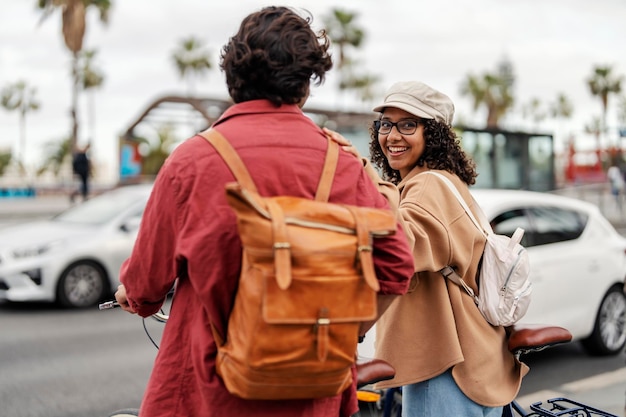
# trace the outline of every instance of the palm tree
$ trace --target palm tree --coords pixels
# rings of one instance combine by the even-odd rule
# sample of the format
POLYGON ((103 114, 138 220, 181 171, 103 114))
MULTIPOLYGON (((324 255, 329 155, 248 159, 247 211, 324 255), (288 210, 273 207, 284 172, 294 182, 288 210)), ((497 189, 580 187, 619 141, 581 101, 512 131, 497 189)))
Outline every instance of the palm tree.
POLYGON ((360 98, 365 101, 371 101, 374 97, 374 86, 381 80, 378 76, 366 73, 362 74, 355 73, 354 68, 360 67, 355 60, 349 56, 348 49, 353 48, 357 49, 361 47, 365 39, 365 31, 354 22, 359 14, 336 8, 323 18, 327 33, 332 42, 337 48, 339 57, 337 63, 337 68, 339 71, 339 76, 338 87, 340 91, 347 90, 355 90, 360 98))
POLYGON ((36 89, 28 86, 25 81, 20 81, 9 85, 2 90, 1 99, 1 105, 8 111, 18 111, 20 122, 20 137, 18 149, 18 157, 17 159, 23 173, 25 169, 26 119, 27 113, 38 110, 40 105, 36 98, 36 89))
POLYGON ((592 75, 587 80, 590 91, 593 96, 597 96, 601 101, 602 109, 602 122, 601 126, 602 132, 606 132, 606 117, 608 106, 608 99, 611 94, 619 94, 621 91, 621 86, 622 76, 614 77, 612 69, 610 66, 595 66, 592 75))
POLYGON ((513 107, 514 100, 508 80, 498 74, 484 73, 481 77, 469 74, 463 82, 461 86, 461 94, 465 96, 470 96, 473 100, 473 107, 475 111, 483 105, 487 108, 487 120, 486 124, 487 128, 498 128, 500 121, 509 109, 513 107))
POLYGON ((79 72, 78 76, 82 90, 90 93, 88 99, 88 123, 90 131, 90 140, 95 139, 95 89, 101 87, 104 81, 104 76, 101 70, 94 66, 94 61, 98 51, 92 49, 81 51, 79 55, 79 72))
POLYGON ((11 163, 12 155, 10 152, 0 152, 0 177, 3 176, 6 169, 10 164, 11 163))
POLYGON ((365 31, 354 24, 354 20, 357 18, 358 14, 335 8, 328 15, 323 18, 324 24, 329 37, 333 43, 337 46, 339 54, 339 59, 336 67, 341 71, 348 61, 346 48, 350 47, 359 48, 363 42, 365 37, 365 31))
POLYGON ((82 49, 86 28, 86 16, 87 10, 91 8, 99 10, 100 21, 105 24, 108 23, 109 13, 112 4, 111 0, 37 0, 37 8, 43 11, 41 22, 49 17, 55 10, 60 9, 62 21, 62 31, 65 44, 72 55, 72 89, 71 112, 72 123, 71 136, 71 146, 75 149, 78 136, 78 98, 80 87, 79 70, 78 65, 79 57, 79 53, 82 49))
POLYGON ((381 80, 378 76, 369 74, 357 75, 351 73, 341 78, 339 88, 342 90, 355 90, 357 93, 360 99, 366 102, 371 102, 375 97, 375 86, 381 80))
POLYGON ((187 81, 188 89, 188 95, 190 96, 195 92, 194 79, 204 75, 213 67, 210 58, 210 53, 205 49, 202 41, 192 36, 191 36, 180 41, 178 48, 173 53, 172 58, 181 78, 187 81))
POLYGON ((523 106, 522 111, 523 117, 527 117, 531 119, 537 126, 545 119, 547 115, 543 107, 541 100, 537 97, 533 97, 527 104, 523 106))
POLYGON ((45 144, 45 158, 42 164, 37 170, 37 174, 38 176, 47 171, 51 171, 57 178, 62 168, 72 157, 71 139, 70 137, 59 140, 61 141, 51 141, 45 144))
POLYGON ((550 105, 549 110, 550 116, 557 119, 567 119, 571 117, 574 110, 573 105, 569 99, 563 92, 557 94, 556 101, 550 105))

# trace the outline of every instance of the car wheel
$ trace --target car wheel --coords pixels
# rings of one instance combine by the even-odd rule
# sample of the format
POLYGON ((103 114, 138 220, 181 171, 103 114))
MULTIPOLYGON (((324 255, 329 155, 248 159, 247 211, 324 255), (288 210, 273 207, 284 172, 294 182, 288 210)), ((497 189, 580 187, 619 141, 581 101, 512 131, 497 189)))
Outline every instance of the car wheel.
POLYGON ((586 339, 582 341, 584 347, 589 354, 597 356, 614 355, 620 353, 626 344, 626 296, 622 287, 617 285, 610 288, 603 299, 597 314, 592 334, 586 339))
POLYGON ((72 264, 64 271, 59 281, 57 289, 57 300, 62 306, 76 308, 87 307, 97 304, 106 294, 106 285, 107 281, 105 273, 102 267, 95 263, 90 261, 83 261, 72 264))

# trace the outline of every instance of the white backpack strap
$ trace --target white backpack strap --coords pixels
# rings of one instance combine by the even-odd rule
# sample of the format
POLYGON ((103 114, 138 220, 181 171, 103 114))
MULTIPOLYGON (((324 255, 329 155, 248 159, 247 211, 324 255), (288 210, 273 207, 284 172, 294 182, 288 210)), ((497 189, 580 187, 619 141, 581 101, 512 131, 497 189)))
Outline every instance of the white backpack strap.
POLYGON ((426 171, 421 174, 430 174, 435 176, 441 179, 448 187, 454 195, 476 227, 486 235, 491 231, 491 227, 485 221, 484 217, 481 218, 482 222, 479 222, 474 216, 472 212, 463 198, 460 194, 457 188, 447 177, 442 174, 438 172, 432 171, 426 171))
POLYGON ((447 266, 439 271, 442 275, 464 289, 474 300, 475 303, 478 304, 478 298, 475 294, 471 287, 465 283, 465 282, 452 267, 447 266))

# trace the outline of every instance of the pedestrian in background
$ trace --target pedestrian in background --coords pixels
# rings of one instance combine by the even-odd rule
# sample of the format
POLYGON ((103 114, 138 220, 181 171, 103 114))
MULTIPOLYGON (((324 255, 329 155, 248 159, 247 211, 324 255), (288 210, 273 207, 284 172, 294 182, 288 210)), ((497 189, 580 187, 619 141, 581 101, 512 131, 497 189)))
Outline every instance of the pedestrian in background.
POLYGON ((73 203, 78 195, 82 196, 83 201, 87 200, 89 193, 89 178, 91 174, 91 166, 88 154, 90 147, 90 143, 87 143, 84 147, 76 149, 73 155, 72 166, 74 174, 78 177, 80 182, 79 187, 70 194, 70 201, 73 203))
POLYGON ((622 172, 618 166, 614 164, 608 168, 607 173, 607 178, 609 182, 610 190, 615 200, 617 208, 621 214, 622 210, 622 202, 624 190, 624 178, 622 172))
MULTIPOLYGON (((177 147, 160 170, 144 213, 133 252, 122 268, 116 298, 124 310, 146 317, 158 311, 172 286, 176 284, 169 318, 141 406, 140 415, 155 417, 233 416, 278 417, 349 417, 357 411, 356 382, 336 396, 314 399, 290 400, 245 400, 230 393, 216 371, 217 348, 214 334, 225 335, 240 274, 242 255, 235 214, 226 201, 225 184, 233 181, 232 173, 214 148, 198 134, 177 147)), ((314 198, 329 144, 326 135, 301 109, 310 93, 311 83, 321 83, 333 63, 328 53, 329 41, 325 32, 316 33, 310 28, 311 16, 303 17, 287 7, 267 7, 246 17, 237 32, 222 49, 220 66, 225 74, 229 94, 235 103, 211 126, 227 139, 236 150, 253 179, 260 194, 265 196, 284 195, 314 198)), ((406 292, 414 268, 407 240, 398 222, 397 233, 373 241, 374 264, 380 285, 378 312, 382 312, 394 298, 406 292)), ((387 202, 352 155, 340 152, 329 202, 388 209, 387 202)))

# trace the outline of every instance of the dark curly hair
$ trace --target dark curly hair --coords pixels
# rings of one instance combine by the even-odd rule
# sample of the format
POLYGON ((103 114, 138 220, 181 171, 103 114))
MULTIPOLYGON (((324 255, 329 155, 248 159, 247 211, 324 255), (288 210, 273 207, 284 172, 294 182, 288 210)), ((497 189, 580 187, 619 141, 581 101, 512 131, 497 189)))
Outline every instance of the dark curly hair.
MULTIPOLYGON (((455 132, 447 124, 430 119, 421 119, 420 123, 424 127, 423 132, 425 143, 425 148, 423 153, 416 163, 417 166, 425 166, 430 169, 445 170, 457 175, 468 185, 474 184, 477 175, 475 163, 465 153, 460 146, 460 142, 455 132)), ((392 169, 384 155, 378 140, 378 134, 372 122, 370 129, 370 140, 369 147, 372 163, 382 171, 384 179, 397 185, 401 180, 399 171, 392 169)))
POLYGON ((230 96, 237 103, 258 99, 267 99, 277 106, 284 104, 297 104, 308 95, 311 79, 318 85, 322 84, 325 78, 325 73, 332 68, 332 60, 328 52, 330 41, 324 29, 317 34, 311 28, 312 17, 303 18, 289 8, 270 6, 249 15, 242 22, 238 31, 221 50, 220 68, 224 71, 230 96))

